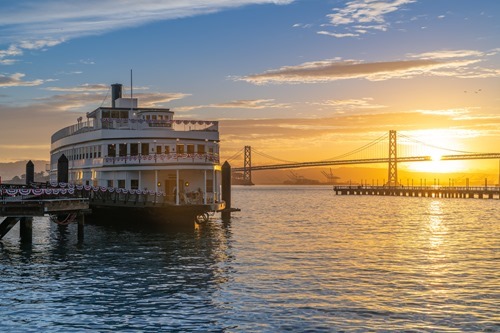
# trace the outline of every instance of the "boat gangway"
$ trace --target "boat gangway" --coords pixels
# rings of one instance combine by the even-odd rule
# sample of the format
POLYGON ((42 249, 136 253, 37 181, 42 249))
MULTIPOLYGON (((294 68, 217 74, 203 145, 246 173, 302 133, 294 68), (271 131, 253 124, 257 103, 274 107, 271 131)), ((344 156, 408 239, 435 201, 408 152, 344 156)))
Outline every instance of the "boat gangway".
POLYGON ((381 186, 355 185, 348 185, 346 186, 334 186, 333 190, 338 195, 361 195, 384 196, 424 197, 437 198, 453 198, 500 199, 500 186, 467 186, 463 187, 455 186, 381 186))

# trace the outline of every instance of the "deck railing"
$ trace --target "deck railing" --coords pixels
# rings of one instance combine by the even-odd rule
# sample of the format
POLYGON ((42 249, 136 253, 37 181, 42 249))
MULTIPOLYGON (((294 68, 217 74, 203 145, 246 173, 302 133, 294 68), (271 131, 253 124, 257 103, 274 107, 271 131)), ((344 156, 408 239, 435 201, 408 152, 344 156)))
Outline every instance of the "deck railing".
POLYGON ((74 135, 87 132, 105 129, 114 130, 143 130, 153 128, 159 128, 176 131, 218 131, 218 121, 188 120, 152 120, 129 118, 131 119, 109 118, 98 119, 92 119, 69 126, 62 129, 53 134, 51 138, 51 144, 63 138, 74 135))

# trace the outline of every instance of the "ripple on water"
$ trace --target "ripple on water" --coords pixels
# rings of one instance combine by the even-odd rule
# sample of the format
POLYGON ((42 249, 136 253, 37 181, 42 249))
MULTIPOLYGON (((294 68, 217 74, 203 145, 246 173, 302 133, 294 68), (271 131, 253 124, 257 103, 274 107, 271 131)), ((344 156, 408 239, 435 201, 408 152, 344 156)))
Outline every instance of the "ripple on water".
POLYGON ((498 262, 498 200, 480 200, 382 197, 336 197, 329 187, 256 187, 235 187, 232 205, 243 210, 235 215, 229 225, 214 218, 207 224, 190 231, 149 231, 86 225, 85 243, 78 244, 75 225, 61 229, 45 220, 34 221, 34 245, 28 249, 19 245, 16 228, 5 237, 0 254, 0 271, 2 328, 14 332, 126 331, 275 332, 283 331, 302 332, 415 332, 500 331, 497 306, 499 297, 498 262))

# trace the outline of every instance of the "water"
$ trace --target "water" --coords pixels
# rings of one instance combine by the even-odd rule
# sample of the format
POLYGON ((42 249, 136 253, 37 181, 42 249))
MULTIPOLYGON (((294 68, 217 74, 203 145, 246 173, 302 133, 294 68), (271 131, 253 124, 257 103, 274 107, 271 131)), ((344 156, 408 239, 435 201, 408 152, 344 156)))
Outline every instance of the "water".
POLYGON ((285 187, 256 186, 233 188, 233 206, 243 209, 226 225, 216 217, 193 231, 132 230, 91 225, 86 225, 84 244, 78 244, 76 224, 62 229, 45 219, 34 221, 34 242, 30 248, 19 244, 17 227, 4 238, 0 250, 0 330, 7 332, 193 332, 500 332, 500 275, 499 200, 335 196, 330 187, 285 187))

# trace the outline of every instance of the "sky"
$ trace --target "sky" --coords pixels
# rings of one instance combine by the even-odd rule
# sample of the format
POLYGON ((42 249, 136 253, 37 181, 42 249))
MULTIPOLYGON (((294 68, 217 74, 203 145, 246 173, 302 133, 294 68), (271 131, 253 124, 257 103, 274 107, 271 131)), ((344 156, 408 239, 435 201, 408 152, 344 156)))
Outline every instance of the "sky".
MULTIPOLYGON (((500 151, 500 1, 486 0, 207 0, 0 0, 0 162, 49 159, 51 135, 60 128, 71 125, 87 112, 110 104, 109 84, 123 82, 126 95, 130 88, 130 71, 133 70, 134 97, 138 97, 141 107, 169 107, 179 119, 219 120, 222 158, 231 157, 247 145, 271 156, 290 161, 324 160, 356 149, 393 130, 429 143, 460 151, 496 153, 500 151)), ((456 168, 479 168, 498 171, 498 161, 486 160, 473 164, 460 161, 456 168)))

